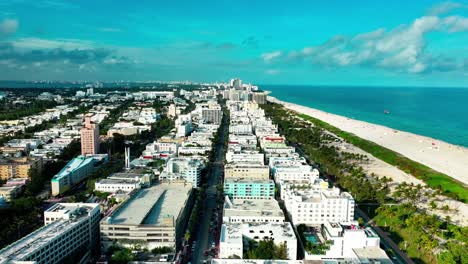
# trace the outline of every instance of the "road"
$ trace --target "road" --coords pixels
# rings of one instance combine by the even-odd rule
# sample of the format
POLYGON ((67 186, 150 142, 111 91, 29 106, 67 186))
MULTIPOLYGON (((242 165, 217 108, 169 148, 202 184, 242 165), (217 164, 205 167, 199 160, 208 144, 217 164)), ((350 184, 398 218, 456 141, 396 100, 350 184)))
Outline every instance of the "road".
POLYGON ((211 164, 208 175, 210 176, 207 182, 208 186, 206 192, 206 197, 203 201, 203 209, 204 211, 199 224, 196 239, 197 243, 191 258, 192 259, 191 263, 204 263, 202 262, 208 258, 204 256, 204 252, 212 247, 212 243, 217 243, 217 237, 219 230, 219 224, 223 213, 218 213, 218 224, 215 229, 217 230, 210 233, 210 226, 212 223, 213 215, 217 208, 217 192, 216 185, 222 181, 222 174, 224 170, 224 164, 225 152, 224 143, 225 139, 228 135, 227 129, 228 123, 227 118, 223 118, 223 120, 221 132, 216 143, 215 154, 215 160, 211 164))
POLYGON ((415 264, 396 244, 381 228, 376 225, 374 221, 367 216, 362 210, 357 207, 356 206, 356 211, 357 215, 362 217, 369 226, 371 226, 374 231, 378 234, 381 239, 381 244, 383 245, 383 249, 385 250, 390 249, 394 252, 394 256, 396 256, 396 259, 392 258, 393 263, 398 263, 405 264, 403 263, 411 264, 415 264))

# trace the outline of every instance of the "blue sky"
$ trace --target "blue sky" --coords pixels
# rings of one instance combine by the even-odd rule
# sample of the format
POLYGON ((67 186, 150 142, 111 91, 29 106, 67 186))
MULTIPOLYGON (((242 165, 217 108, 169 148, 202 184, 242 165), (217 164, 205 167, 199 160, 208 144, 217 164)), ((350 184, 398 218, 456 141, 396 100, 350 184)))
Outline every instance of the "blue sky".
POLYGON ((45 0, 0 0, 0 80, 170 80, 223 81, 235 76, 256 83, 282 84, 369 85, 468 86, 468 2, 414 1, 295 1, 237 0, 173 1, 45 0))

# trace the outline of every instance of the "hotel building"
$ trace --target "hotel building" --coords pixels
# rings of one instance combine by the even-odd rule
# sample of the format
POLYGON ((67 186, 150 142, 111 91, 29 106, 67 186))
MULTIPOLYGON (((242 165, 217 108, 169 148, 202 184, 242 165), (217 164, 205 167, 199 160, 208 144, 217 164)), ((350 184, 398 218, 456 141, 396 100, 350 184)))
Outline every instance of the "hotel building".
POLYGON ((85 121, 84 125, 81 129, 81 154, 84 155, 91 154, 93 155, 98 153, 99 151, 99 146, 100 142, 99 137, 99 128, 97 124, 91 122, 91 115, 86 115, 85 117, 85 121))

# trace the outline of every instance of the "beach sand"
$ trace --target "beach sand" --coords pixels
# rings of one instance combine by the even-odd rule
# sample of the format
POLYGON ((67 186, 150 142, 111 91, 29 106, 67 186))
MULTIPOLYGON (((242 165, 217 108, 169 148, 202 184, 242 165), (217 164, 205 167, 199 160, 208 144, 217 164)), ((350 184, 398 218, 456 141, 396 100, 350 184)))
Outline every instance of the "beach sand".
POLYGON ((451 144, 435 139, 407 132, 397 130, 387 127, 353 119, 329 113, 319 110, 291 103, 281 101, 273 97, 269 96, 269 100, 282 104, 287 108, 310 116, 321 120, 340 129, 354 134, 360 137, 397 152, 410 159, 425 165, 437 171, 444 173, 468 186, 468 148, 451 144))

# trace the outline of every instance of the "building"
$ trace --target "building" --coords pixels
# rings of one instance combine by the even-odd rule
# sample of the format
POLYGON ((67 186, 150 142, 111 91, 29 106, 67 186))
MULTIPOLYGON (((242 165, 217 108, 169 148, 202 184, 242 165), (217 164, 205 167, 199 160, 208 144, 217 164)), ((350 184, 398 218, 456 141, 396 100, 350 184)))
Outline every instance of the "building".
POLYGON ((227 164, 225 167, 225 177, 226 179, 233 178, 256 179, 269 179, 269 167, 265 165, 244 163, 244 164, 240 163, 238 164, 227 164))
POLYGON ((13 199, 17 197, 22 190, 23 189, 22 186, 15 185, 9 186, 8 186, 2 185, 4 186, 0 186, 0 197, 3 197, 4 201, 9 202, 13 199))
POLYGON ((177 129, 176 137, 185 137, 189 135, 193 130, 192 122, 190 121, 186 121, 181 123, 176 127, 177 129))
POLYGON ((385 260, 390 261, 384 251, 380 247, 380 237, 370 228, 360 227, 356 220, 351 222, 326 222, 318 228, 308 228, 308 230, 303 233, 304 237, 316 245, 321 245, 322 250, 311 252, 305 252, 305 260, 312 260, 342 259, 346 260, 360 260, 363 256, 367 256, 368 259, 372 254, 372 259, 379 259, 381 262, 385 260))
POLYGON ((177 109, 175 104, 170 104, 168 108, 167 115, 167 116, 171 118, 175 118, 177 114, 177 109))
POLYGON ((21 157, 17 158, 12 158, 0 159, 0 180, 7 180, 11 178, 29 178, 35 175, 31 175, 32 171, 39 176, 42 172, 43 168, 43 162, 42 158, 32 157, 21 157))
POLYGON ((321 184, 309 186, 298 186, 287 184, 281 186, 281 196, 283 197, 284 203, 294 225, 304 224, 309 225, 315 225, 324 223, 328 221, 336 222, 347 221, 352 221, 354 218, 354 212, 355 202, 351 194, 345 192, 341 192, 339 188, 333 187, 328 189, 328 184, 321 184))
POLYGON ((136 189, 142 188, 139 181, 131 180, 122 180, 106 179, 102 179, 96 182, 95 181, 95 186, 94 190, 96 191, 103 192, 114 193, 119 191, 129 193, 136 189))
POLYGON ((264 165, 264 154, 262 153, 244 152, 240 153, 232 151, 228 151, 226 154, 226 162, 229 163, 248 163, 255 164, 264 165))
POLYGON ((155 142, 148 144, 142 154, 142 157, 146 159, 166 159, 173 156, 176 156, 177 154, 179 144, 174 142, 161 142, 157 141, 159 142, 155 142))
POLYGON ((275 185, 273 180, 264 180, 242 179, 230 179, 226 178, 224 182, 224 194, 228 196, 231 199, 273 199, 275 191, 275 185))
POLYGON ((221 124, 222 117, 223 113, 221 108, 222 107, 216 104, 211 104, 207 106, 209 107, 203 107, 202 110, 202 118, 206 123, 217 124, 221 124))
POLYGON ((129 193, 133 191, 142 187, 146 187, 150 186, 152 178, 150 174, 143 174, 127 172, 123 172, 119 173, 114 173, 105 179, 102 179, 95 183, 95 191, 106 192, 111 193, 122 192, 129 193))
POLYGON ((52 195, 55 196, 61 194, 65 192, 78 183, 82 181, 86 178, 93 172, 96 165, 107 160, 107 154, 100 154, 102 155, 86 156, 79 156, 73 159, 66 164, 51 180, 52 195))
POLYGON ((164 181, 185 180, 186 182, 191 183, 194 188, 198 187, 200 183, 201 179, 201 172, 204 167, 203 163, 199 159, 181 158, 170 158, 167 163, 166 166, 159 177, 160 181, 164 181))
POLYGON ((116 243, 122 246, 130 247, 134 244, 138 244, 145 248, 152 249, 159 247, 170 247, 179 250, 193 201, 191 184, 171 182, 173 183, 163 183, 146 188, 141 189, 127 200, 122 203, 117 209, 101 221, 101 246, 105 250, 110 246, 116 243))
POLYGON ((286 220, 283 212, 279 206, 278 202, 274 199, 262 200, 239 200, 239 199, 231 201, 228 196, 226 196, 223 209, 223 223, 265 223, 269 222, 276 223, 282 223, 286 220))
POLYGON ((265 104, 266 102, 266 97, 267 97, 266 93, 262 92, 253 92, 252 95, 252 101, 256 102, 258 104, 265 104))
POLYGON ((81 129, 81 153, 82 155, 86 155, 90 154, 93 155, 98 153, 99 151, 99 146, 100 142, 99 137, 99 126, 96 124, 91 122, 91 115, 86 115, 85 117, 85 121, 84 125, 81 129))
POLYGON ((267 239, 272 239, 276 245, 285 244, 287 249, 288 259, 293 260, 297 260, 297 240, 291 224, 287 222, 282 223, 233 223, 223 224, 221 228, 219 256, 221 258, 243 258, 243 249, 248 247, 249 241, 254 241, 258 242, 267 239))
POLYGON ((22 238, 10 245, 0 250, 0 264, 15 263, 31 263, 44 264, 67 263, 84 263, 90 260, 90 256, 98 254, 100 209, 99 204, 83 203, 57 203, 44 212, 45 225, 37 230, 22 238))

